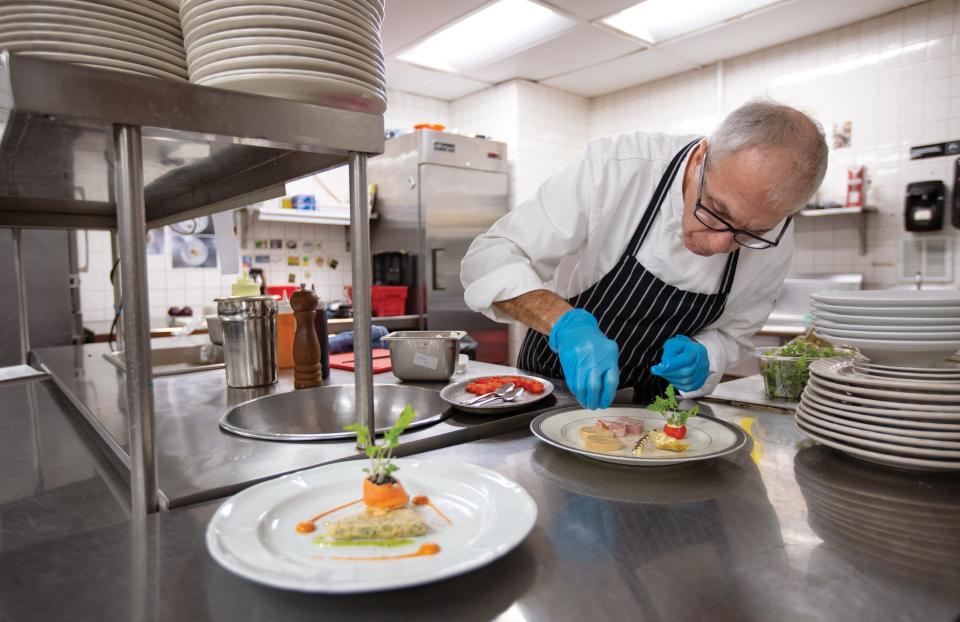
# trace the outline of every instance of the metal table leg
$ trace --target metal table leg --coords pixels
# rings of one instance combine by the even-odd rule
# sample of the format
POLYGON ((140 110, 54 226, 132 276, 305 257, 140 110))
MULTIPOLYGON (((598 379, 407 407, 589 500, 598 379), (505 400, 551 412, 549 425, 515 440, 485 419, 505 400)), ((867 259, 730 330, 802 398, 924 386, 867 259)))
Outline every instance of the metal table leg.
POLYGON ((371 430, 371 442, 375 444, 375 424, 373 404, 373 383, 371 337, 371 301, 370 296, 372 276, 370 246, 368 201, 366 174, 367 154, 350 152, 349 171, 351 218, 350 234, 351 238, 351 255, 353 298, 353 321, 355 364, 355 400, 358 422, 371 430))
POLYGON ((16 228, 12 230, 15 283, 18 313, 20 345, 20 364, 28 364, 30 347, 29 338, 29 327, 27 301, 22 259, 22 230, 16 228))
POLYGON ((131 471, 132 510, 135 517, 157 511, 158 502, 154 439, 155 431, 153 400, 145 247, 146 237, 141 135, 140 127, 114 126, 114 191, 117 210, 117 232, 120 260, 120 273, 123 304, 122 319, 125 337, 126 389, 131 471))

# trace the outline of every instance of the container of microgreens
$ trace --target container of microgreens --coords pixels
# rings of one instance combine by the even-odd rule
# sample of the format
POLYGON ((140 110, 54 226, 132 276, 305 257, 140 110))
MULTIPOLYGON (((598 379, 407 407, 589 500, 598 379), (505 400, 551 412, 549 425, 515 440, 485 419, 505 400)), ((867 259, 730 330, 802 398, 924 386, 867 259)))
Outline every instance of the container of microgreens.
POLYGON ((835 347, 826 341, 810 335, 804 335, 794 339, 783 346, 775 347, 757 348, 756 353, 767 399, 798 401, 809 379, 809 365, 811 361, 823 358, 840 357, 854 358, 857 353, 852 350, 835 347))

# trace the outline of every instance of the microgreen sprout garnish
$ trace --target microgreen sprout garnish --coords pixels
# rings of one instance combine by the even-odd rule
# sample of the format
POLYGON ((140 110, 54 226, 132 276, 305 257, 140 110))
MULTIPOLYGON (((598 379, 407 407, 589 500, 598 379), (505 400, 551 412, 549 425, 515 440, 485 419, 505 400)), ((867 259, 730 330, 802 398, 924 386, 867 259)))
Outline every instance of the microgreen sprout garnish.
POLYGON ((399 444, 399 438, 402 433, 413 421, 417 416, 411 405, 407 405, 400 414, 392 427, 385 432, 382 441, 379 445, 373 445, 369 429, 365 426, 358 423, 348 424, 344 429, 356 433, 358 438, 358 444, 362 445, 366 454, 370 459, 370 466, 362 470, 368 474, 368 479, 376 485, 393 482, 392 474, 397 471, 399 467, 392 463, 393 451, 399 444))
POLYGON ((699 412, 699 405, 695 405, 691 408, 686 410, 681 410, 677 399, 675 390, 672 384, 669 384, 665 392, 665 396, 660 396, 656 397, 654 403, 648 406, 648 410, 660 413, 667 419, 667 425, 674 427, 682 427, 690 417, 695 417, 699 412))

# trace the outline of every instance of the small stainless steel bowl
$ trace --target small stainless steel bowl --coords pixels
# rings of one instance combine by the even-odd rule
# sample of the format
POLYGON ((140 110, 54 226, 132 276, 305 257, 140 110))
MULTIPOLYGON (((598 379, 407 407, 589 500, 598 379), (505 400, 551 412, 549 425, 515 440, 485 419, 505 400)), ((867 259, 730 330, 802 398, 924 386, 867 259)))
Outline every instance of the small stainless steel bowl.
POLYGON ((459 352, 459 342, 467 333, 463 331, 429 331, 399 331, 391 333, 381 338, 389 347, 393 374, 400 380, 419 381, 446 381, 455 373, 459 352))

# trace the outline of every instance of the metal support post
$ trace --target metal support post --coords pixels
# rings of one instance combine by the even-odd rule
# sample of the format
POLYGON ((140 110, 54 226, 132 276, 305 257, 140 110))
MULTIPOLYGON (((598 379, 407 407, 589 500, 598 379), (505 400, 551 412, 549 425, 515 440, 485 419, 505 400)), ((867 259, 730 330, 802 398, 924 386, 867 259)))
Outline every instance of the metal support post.
POLYGON ((371 304, 372 260, 370 250, 369 220, 366 173, 367 154, 351 152, 349 156, 349 178, 351 217, 350 235, 351 249, 354 347, 355 371, 355 403, 358 422, 370 430, 371 442, 375 444, 375 415, 374 410, 371 335, 371 304))
POLYGON ((120 274, 123 303, 122 319, 125 338, 125 366, 128 427, 131 464, 131 503, 133 515, 138 516, 157 511, 158 503, 154 440, 155 430, 153 399, 145 248, 146 236, 141 135, 140 127, 114 126, 114 193, 117 211, 117 236, 120 260, 120 274))
POLYGON ((22 257, 22 229, 12 228, 14 268, 16 293, 18 313, 20 345, 20 364, 28 365, 30 348, 28 311, 22 257))

